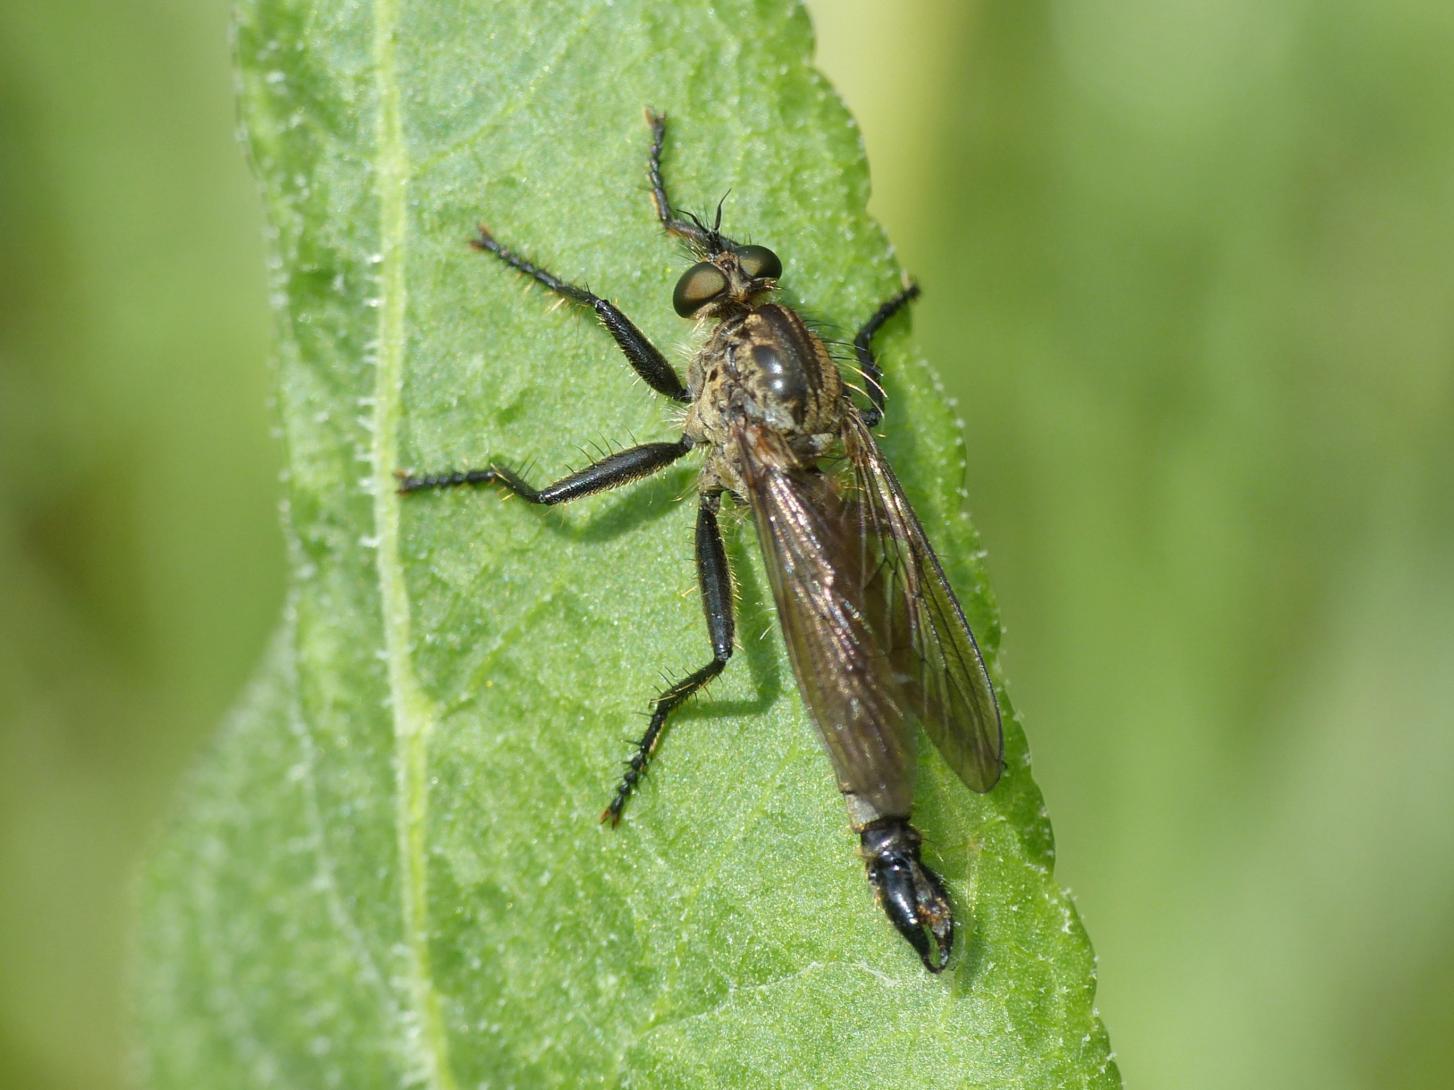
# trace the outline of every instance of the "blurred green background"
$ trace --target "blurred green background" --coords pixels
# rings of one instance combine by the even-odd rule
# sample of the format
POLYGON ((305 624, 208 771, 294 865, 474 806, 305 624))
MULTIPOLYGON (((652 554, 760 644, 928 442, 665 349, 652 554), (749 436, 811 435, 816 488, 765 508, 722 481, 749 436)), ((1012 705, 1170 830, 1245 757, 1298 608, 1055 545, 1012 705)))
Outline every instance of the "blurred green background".
MULTIPOLYGON (((1454 357, 1454 6, 1434 2, 1091 0, 1078 3, 818 0, 820 61, 861 121, 875 176, 874 209, 926 290, 915 325, 967 420, 970 495, 1008 628, 1006 662, 1058 833, 1060 879, 1074 890, 1101 958, 1101 1006, 1129 1086, 1447 1087, 1454 1076, 1454 357)), ((121 1084, 125 1050, 124 968, 132 872, 180 774, 205 743, 265 643, 284 585, 274 486, 281 456, 268 434, 268 319, 260 210, 235 137, 224 4, 84 2, 0 7, 0 213, 11 252, 0 279, 0 732, 0 1086, 105 1090, 121 1084)))

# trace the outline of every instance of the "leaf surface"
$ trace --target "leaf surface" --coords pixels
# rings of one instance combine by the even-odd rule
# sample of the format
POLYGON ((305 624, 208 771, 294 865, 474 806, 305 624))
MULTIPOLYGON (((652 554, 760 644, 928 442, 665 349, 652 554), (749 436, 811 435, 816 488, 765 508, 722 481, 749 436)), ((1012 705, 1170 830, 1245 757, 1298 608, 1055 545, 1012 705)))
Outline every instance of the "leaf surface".
MULTIPOLYGON (((674 410, 640 383, 590 316, 554 307, 543 291, 466 245, 476 221, 542 265, 610 297, 664 348, 690 339, 668 302, 684 256, 656 227, 645 189, 645 104, 669 112, 666 176, 678 205, 708 212, 729 189, 723 229, 783 255, 785 298, 844 340, 901 281, 888 244, 866 213, 867 170, 852 120, 811 65, 811 27, 797 6, 726 0, 707 6, 622 1, 478 5, 249 0, 238 18, 243 111, 273 230, 291 592, 274 651, 194 777, 146 875, 139 975, 145 1077, 160 1087, 1119 1086, 1094 1003, 1094 959, 1072 904, 1054 881, 1051 832, 1007 695, 1007 773, 990 796, 971 796, 925 743, 917 821, 958 905, 965 936, 949 973, 931 978, 874 905, 831 773, 792 685, 748 519, 724 520, 739 591, 739 651, 723 678, 678 717, 619 830, 596 825, 662 671, 677 677, 709 658, 692 565, 693 459, 631 489, 544 511, 487 490, 398 498, 392 473, 511 461, 543 480, 607 447, 675 436, 674 410)), ((973 530, 960 511, 963 449, 956 423, 898 321, 880 340, 891 397, 885 443, 993 664, 1000 633, 973 530)))

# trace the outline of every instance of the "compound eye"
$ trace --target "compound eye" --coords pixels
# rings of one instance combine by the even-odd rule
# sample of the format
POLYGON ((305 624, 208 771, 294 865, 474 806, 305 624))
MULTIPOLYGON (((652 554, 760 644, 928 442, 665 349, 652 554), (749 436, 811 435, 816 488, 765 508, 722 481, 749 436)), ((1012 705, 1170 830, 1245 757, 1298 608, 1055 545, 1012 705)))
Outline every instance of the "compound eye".
POLYGON ((676 311, 682 317, 691 317, 700 309, 726 292, 728 288, 728 282, 724 273, 711 262, 700 262, 687 270, 678 281, 673 296, 673 304, 676 311))
POLYGON ((778 279, 782 273, 782 263, 776 254, 766 247, 754 245, 738 247, 737 254, 739 265, 745 274, 751 279, 778 279))

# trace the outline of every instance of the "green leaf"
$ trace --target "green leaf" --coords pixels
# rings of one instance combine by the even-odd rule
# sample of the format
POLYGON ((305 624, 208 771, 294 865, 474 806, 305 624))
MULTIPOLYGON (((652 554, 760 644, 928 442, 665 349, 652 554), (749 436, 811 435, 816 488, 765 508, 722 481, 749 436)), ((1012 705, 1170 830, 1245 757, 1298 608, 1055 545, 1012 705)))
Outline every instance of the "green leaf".
MULTIPOLYGON (((665 168, 677 202, 706 211, 728 190, 725 228, 782 253, 789 301, 849 334, 901 280, 886 240, 866 215, 867 171, 852 120, 810 63, 811 28, 798 6, 744 0, 467 5, 250 0, 239 19, 243 112, 273 226, 291 590, 275 650, 195 777, 147 874, 139 970, 145 1076, 154 1087, 1118 1086, 1119 1078, 1093 1007, 1094 959, 1071 902, 1054 882, 1052 838, 1018 721, 1008 717, 1008 771, 992 795, 971 796, 926 745, 918 823, 959 907, 965 935, 949 973, 931 977, 874 905, 829 767, 792 686, 748 521, 727 519, 728 550, 740 587, 739 652, 721 681, 679 717, 619 830, 596 824, 661 673, 692 670, 709 656, 691 562, 693 471, 685 464, 633 489, 546 511, 484 491, 398 498, 393 470, 478 465, 500 456, 553 474, 585 446, 674 436, 674 410, 637 381, 591 316, 554 307, 543 291, 465 245, 478 218, 539 263, 612 296, 660 344, 684 339, 668 297, 684 260, 655 224, 644 185, 645 104, 671 114, 665 168)), ((882 341, 891 395, 886 447, 937 543, 991 660, 999 628, 959 492, 963 450, 956 423, 898 321, 882 341)))

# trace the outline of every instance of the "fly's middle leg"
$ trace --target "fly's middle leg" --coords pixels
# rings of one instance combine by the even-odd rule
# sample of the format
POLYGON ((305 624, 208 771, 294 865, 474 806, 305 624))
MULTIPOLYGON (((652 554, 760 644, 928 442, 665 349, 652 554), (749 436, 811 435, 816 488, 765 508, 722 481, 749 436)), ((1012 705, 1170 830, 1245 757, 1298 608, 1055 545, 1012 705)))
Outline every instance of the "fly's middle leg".
POLYGON ((712 660, 673 685, 658 698, 646 732, 639 741, 612 799, 601 815, 601 822, 618 823, 624 807, 657 747, 670 713, 723 671, 732 654, 734 623, 730 572, 717 519, 720 495, 712 494, 702 496, 696 526, 695 549, 697 570, 712 651, 712 660))
POLYGON ((512 470, 497 466, 485 468, 416 475, 398 472, 398 492, 403 493, 496 483, 531 503, 552 505, 613 488, 649 475, 677 460, 692 448, 692 441, 684 435, 679 441, 642 444, 613 454, 540 489, 531 486, 512 470))
POLYGON ((870 427, 876 426, 884 415, 885 391, 882 385, 883 374, 873 352, 872 340, 882 325, 901 309, 920 294, 919 285, 911 283, 893 297, 882 304, 860 329, 853 340, 857 359, 867 385, 867 393, 872 406, 863 415, 864 422, 870 427))

